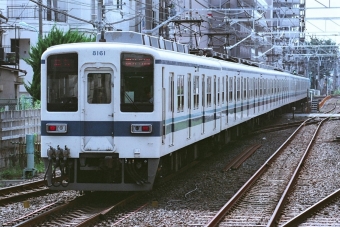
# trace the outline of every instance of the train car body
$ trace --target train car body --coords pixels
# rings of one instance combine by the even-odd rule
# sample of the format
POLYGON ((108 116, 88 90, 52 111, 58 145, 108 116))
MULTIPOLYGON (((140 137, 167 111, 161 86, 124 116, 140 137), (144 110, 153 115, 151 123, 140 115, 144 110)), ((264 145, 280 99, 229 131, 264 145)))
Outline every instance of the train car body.
MULTIPOLYGON (((64 44, 48 48, 41 57, 41 155, 46 165, 46 179, 51 188, 57 190, 108 191, 140 191, 151 190, 157 176, 178 170, 187 161, 200 157, 199 142, 215 136, 228 136, 228 130, 286 105, 306 98, 309 85, 309 79, 287 73, 254 67, 203 56, 188 54, 183 45, 172 43, 163 43, 164 49, 145 44, 114 42, 104 42, 64 44), (172 50, 177 46, 177 51, 172 50)), ((131 39, 141 36, 136 33, 128 33, 131 39)), ((117 37, 117 33, 108 33, 106 38, 117 37)))

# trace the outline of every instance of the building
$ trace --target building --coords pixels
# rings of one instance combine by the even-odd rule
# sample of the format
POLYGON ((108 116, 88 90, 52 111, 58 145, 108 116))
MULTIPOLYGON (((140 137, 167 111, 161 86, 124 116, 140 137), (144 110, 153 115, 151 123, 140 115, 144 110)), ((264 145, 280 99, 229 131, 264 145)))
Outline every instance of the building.
MULTIPOLYGON (((22 83, 30 83, 33 78, 33 70, 23 59, 28 58, 31 46, 36 44, 39 36, 44 36, 55 26, 64 31, 73 30, 90 34, 94 34, 102 30, 127 30, 146 33, 187 44, 193 51, 201 49, 210 49, 216 52, 223 53, 225 56, 246 59, 250 61, 271 65, 275 67, 303 72, 303 63, 294 64, 297 60, 289 57, 289 53, 295 53, 297 45, 305 40, 301 35, 304 30, 304 0, 234 0, 224 1, 214 0, 206 1, 160 0, 156 1, 148 0, 136 1, 106 0, 63 1, 51 0, 5 0, 0 2, 0 29, 1 41, 0 56, 7 60, 1 62, 1 74, 5 74, 6 67, 14 69, 13 82, 17 87, 6 84, 0 78, 0 88, 3 84, 3 90, 14 89, 11 93, 0 92, 0 98, 17 98, 22 94, 27 94, 22 83)), ((11 69, 7 73, 12 73, 11 69)))

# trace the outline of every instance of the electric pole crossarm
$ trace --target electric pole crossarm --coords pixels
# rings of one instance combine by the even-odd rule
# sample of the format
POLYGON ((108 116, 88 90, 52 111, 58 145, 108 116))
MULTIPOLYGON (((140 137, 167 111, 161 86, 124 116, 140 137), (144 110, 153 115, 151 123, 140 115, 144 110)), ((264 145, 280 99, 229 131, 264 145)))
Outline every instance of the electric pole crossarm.
POLYGON ((88 23, 94 26, 95 28, 96 24, 93 22, 89 21, 76 17, 64 12, 54 9, 48 6, 42 4, 34 0, 29 0, 32 2, 36 3, 38 5, 53 11, 64 15, 70 17, 74 19, 88 23))

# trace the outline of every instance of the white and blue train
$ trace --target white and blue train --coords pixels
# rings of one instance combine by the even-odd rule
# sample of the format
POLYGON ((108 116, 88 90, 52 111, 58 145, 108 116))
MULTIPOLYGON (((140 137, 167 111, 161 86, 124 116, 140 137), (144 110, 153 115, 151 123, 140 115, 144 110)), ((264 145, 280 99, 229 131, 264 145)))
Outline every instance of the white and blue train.
POLYGON ((283 72, 222 60, 223 56, 210 52, 201 56, 189 53, 185 45, 133 32, 109 32, 98 36, 99 42, 65 44, 51 47, 42 54, 41 63, 41 154, 46 166, 46 178, 49 186, 55 190, 105 191, 140 191, 151 190, 156 179, 177 171, 190 162, 206 155, 212 145, 226 143, 232 138, 252 129, 262 118, 267 119, 283 108, 305 101, 310 82, 307 78, 283 72))

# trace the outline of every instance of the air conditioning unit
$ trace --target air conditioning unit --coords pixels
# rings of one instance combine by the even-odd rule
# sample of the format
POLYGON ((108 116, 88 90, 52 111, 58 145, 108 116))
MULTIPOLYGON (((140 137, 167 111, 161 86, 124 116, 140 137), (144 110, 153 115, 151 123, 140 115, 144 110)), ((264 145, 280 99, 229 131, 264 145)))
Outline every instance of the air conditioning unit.
POLYGON ((8 52, 10 53, 6 53, 6 62, 9 63, 16 63, 16 53, 14 52, 8 52))
POLYGON ((22 84, 24 83, 24 78, 17 78, 16 82, 22 84))
POLYGON ((4 91, 3 90, 3 85, 0 85, 0 92, 4 91))

